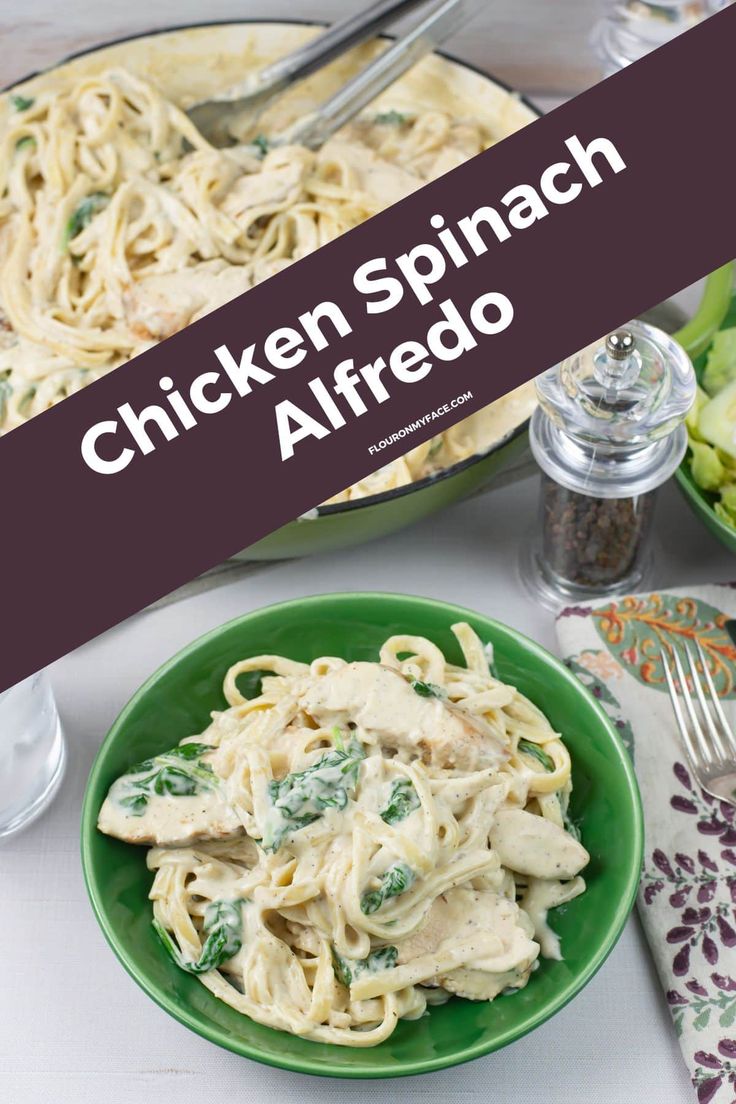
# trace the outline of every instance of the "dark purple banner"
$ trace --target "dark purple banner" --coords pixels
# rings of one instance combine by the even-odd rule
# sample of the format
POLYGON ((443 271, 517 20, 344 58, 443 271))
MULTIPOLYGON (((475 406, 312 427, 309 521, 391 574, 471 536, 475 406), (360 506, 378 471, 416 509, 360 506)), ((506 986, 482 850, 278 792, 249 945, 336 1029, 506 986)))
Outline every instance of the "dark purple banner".
POLYGON ((727 10, 250 291, 0 440, 3 504, 0 690, 48 663, 617 326, 719 266, 736 254, 733 184, 736 174, 736 147, 726 127, 736 40, 736 7, 727 10))

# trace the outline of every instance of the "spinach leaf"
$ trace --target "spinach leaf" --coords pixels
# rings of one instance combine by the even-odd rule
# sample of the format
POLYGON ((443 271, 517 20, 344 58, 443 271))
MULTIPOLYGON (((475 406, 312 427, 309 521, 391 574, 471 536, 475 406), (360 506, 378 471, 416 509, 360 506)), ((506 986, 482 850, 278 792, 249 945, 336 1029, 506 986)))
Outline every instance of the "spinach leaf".
POLYGON ((377 114, 374 119, 374 123, 389 125, 402 125, 408 121, 408 116, 393 109, 386 112, 377 114))
POLYGON ((332 951, 333 963, 335 974, 339 982, 348 989, 354 980, 367 973, 376 973, 395 967, 398 952, 395 946, 388 945, 371 952, 365 959, 357 960, 343 958, 333 947, 332 951))
POLYGON ((258 157, 263 160, 270 148, 270 141, 264 134, 259 134, 254 138, 253 138, 250 144, 256 148, 258 157))
POLYGON ((546 771, 551 772, 555 771, 555 765, 553 759, 545 752, 541 746, 531 741, 520 739, 518 743, 517 750, 526 755, 537 760, 543 766, 546 771))
POLYGON ((10 97, 11 102, 15 110, 20 112, 28 110, 35 104, 35 99, 16 94, 10 97))
MULTIPOLYGON (((198 761, 205 752, 213 750, 211 745, 197 742, 190 742, 184 744, 180 744, 158 756, 145 760, 129 768, 127 774, 136 774, 152 769, 159 763, 165 759, 173 759, 187 761, 198 761)), ((205 769, 210 770, 205 764, 205 769)))
POLYGON ((99 213, 109 203, 110 198, 106 193, 96 192, 89 195, 82 200, 68 221, 64 233, 63 245, 66 249, 69 244, 82 230, 88 226, 95 214, 99 213))
POLYGON ((329 808, 344 809, 357 782, 364 751, 354 740, 347 748, 339 747, 324 754, 319 760, 303 771, 291 773, 280 781, 273 780, 268 787, 273 806, 268 814, 261 845, 264 850, 276 852, 288 835, 314 822, 329 808))
POLYGON ((358 966, 362 968, 359 972, 368 972, 375 973, 385 969, 392 968, 396 965, 398 951, 395 946, 388 945, 371 952, 367 958, 358 962, 358 966), (362 969, 364 962, 365 970, 362 969))
POLYGON ((427 698, 432 697, 444 700, 447 696, 446 691, 441 687, 429 682, 420 681, 416 679, 412 679, 410 684, 414 690, 419 696, 427 698))
POLYGON ((157 920, 153 920, 153 926, 163 945, 178 966, 187 972, 197 975, 206 973, 217 968, 225 961, 233 957, 242 948, 242 926, 241 901, 218 900, 208 905, 205 911, 202 930, 207 936, 198 959, 194 962, 186 961, 169 933, 157 920))
POLYGON ((159 795, 180 796, 191 796, 197 792, 197 780, 183 768, 165 766, 156 774, 153 784, 154 792, 159 795))
POLYGON ((352 969, 353 961, 342 957, 333 946, 332 951, 333 966, 335 975, 340 983, 348 989, 351 985, 353 977, 353 971, 352 969))
POLYGON ((176 746, 166 752, 134 765, 119 781, 119 788, 122 792, 116 795, 117 803, 132 816, 143 816, 152 795, 167 796, 190 796, 215 789, 217 785, 217 778, 210 766, 200 760, 203 754, 212 750, 211 745, 194 742, 176 746))
POLYGON ((207 751, 211 750, 211 745, 195 742, 184 743, 186 744, 181 744, 172 749, 168 754, 172 755, 177 758, 187 761, 197 760, 207 751))
POLYGON ((135 816, 142 816, 148 804, 148 798, 144 792, 139 792, 120 799, 118 803, 122 808, 127 809, 130 815, 135 816))
POLYGON ((28 148, 34 147, 36 145, 36 141, 34 137, 30 135, 27 135, 17 141, 15 148, 18 151, 28 148))
POLYGON ((393 824, 404 819, 413 811, 420 807, 420 801, 413 783, 409 779, 403 778, 394 781, 391 789, 387 806, 380 814, 382 820, 388 824, 393 824))
POLYGON ((361 911, 367 915, 373 914, 381 908, 385 901, 401 894, 410 888, 415 880, 415 874, 406 864, 400 862, 388 868, 381 877, 379 889, 364 893, 361 899, 361 911))

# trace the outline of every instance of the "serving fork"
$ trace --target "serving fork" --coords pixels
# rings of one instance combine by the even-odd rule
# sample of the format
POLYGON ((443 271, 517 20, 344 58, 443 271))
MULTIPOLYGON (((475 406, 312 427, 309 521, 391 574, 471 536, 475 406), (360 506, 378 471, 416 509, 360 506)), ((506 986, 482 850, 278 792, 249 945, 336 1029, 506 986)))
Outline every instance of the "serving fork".
POLYGON ((683 662, 676 646, 670 647, 671 657, 661 648, 663 669, 677 724, 691 769, 702 790, 719 800, 736 807, 736 737, 723 709, 701 645, 696 641, 695 652, 689 643, 683 645, 694 693, 690 690, 683 662))

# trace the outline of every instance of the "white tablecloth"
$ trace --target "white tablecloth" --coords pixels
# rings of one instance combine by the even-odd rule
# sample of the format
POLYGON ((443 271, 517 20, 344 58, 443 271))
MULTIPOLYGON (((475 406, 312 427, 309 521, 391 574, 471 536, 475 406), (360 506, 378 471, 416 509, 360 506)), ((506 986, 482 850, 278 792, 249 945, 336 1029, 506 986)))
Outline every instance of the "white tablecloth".
MULTIPOLYGON (((632 918, 611 957, 586 989, 548 1024, 505 1050, 457 1069, 391 1083, 331 1082, 266 1068, 218 1049, 171 1020, 140 991, 118 963, 99 932, 84 891, 78 849, 78 823, 83 787, 93 756, 107 728, 129 695, 159 663, 197 635, 243 612, 279 600, 333 590, 397 590, 465 604, 502 620, 554 649, 553 620, 525 595, 517 578, 517 557, 536 510, 536 482, 528 480, 456 507, 410 530, 343 554, 261 567, 253 575, 186 601, 137 616, 58 662, 50 669, 70 749, 69 771, 55 804, 38 823, 0 847, 1 924, 0 959, 0 1099, 11 1104, 122 1104, 236 1101, 317 1104, 325 1102, 387 1104, 396 1097, 427 1102, 489 1100, 518 1104, 539 1099, 548 1104, 632 1104, 693 1104, 694 1098, 636 917, 632 918)), ((698 525, 672 485, 664 491, 658 514, 658 585, 727 579, 736 574, 734 560, 698 525)))

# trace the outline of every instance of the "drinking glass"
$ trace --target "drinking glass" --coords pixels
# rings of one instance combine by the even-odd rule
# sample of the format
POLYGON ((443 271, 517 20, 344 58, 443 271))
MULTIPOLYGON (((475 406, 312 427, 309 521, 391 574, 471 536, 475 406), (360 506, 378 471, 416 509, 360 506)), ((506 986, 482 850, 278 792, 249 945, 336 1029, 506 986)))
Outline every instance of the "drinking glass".
POLYGON ((51 800, 62 778, 65 762, 65 746, 58 713, 46 672, 40 671, 0 694, 0 839, 25 827, 43 811, 51 800))

